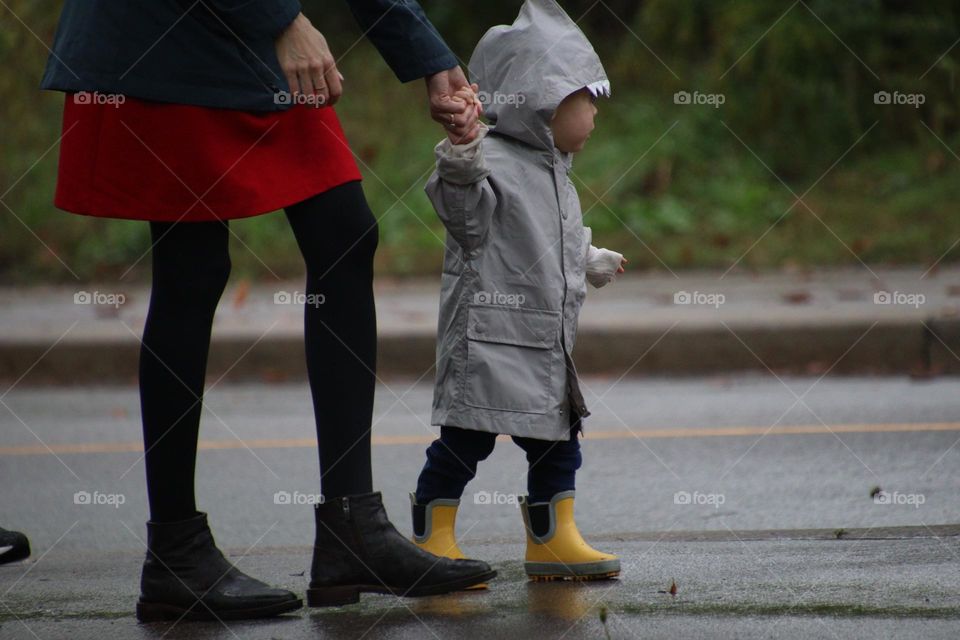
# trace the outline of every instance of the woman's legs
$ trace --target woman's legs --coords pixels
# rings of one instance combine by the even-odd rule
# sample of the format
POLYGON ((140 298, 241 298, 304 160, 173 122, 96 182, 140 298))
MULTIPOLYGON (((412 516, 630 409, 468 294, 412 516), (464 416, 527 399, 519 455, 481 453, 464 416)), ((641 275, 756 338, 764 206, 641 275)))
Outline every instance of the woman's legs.
POLYGON ((373 260, 378 242, 378 223, 367 205, 359 180, 344 184, 285 209, 306 265, 305 346, 307 367, 315 414, 320 461, 322 494, 328 499, 372 492, 370 439, 375 383, 377 333, 373 286, 373 260))
POLYGON ((227 222, 150 222, 153 266, 151 298, 143 334, 140 356, 140 390, 147 483, 151 520, 155 522, 173 522, 196 516, 194 473, 206 367, 213 317, 230 272, 227 222))
POLYGON ((495 574, 485 562, 441 559, 419 549, 389 523, 379 494, 372 492, 370 434, 376 376, 376 320, 372 284, 374 255, 378 241, 378 225, 366 202, 360 181, 352 181, 285 209, 306 264, 305 341, 308 375, 314 405, 321 472, 321 489, 326 501, 315 506, 316 530, 308 602, 309 606, 331 606, 357 602, 362 591, 383 591, 416 596, 454 591, 491 578, 495 574))
POLYGON ((441 436, 430 445, 426 451, 427 461, 419 476, 415 497, 418 504, 425 505, 438 498, 459 500, 467 483, 475 476, 478 463, 488 457, 494 449, 497 434, 455 427, 443 426, 441 430, 441 436))
POLYGON ((230 272, 227 222, 167 223, 151 222, 153 274, 150 304, 142 341, 140 360, 140 384, 147 484, 151 518, 147 525, 147 552, 141 575, 141 592, 136 614, 140 621, 268 617, 297 609, 303 605, 293 592, 272 588, 234 568, 216 546, 205 515, 195 510, 194 477, 207 356, 214 313, 230 272))

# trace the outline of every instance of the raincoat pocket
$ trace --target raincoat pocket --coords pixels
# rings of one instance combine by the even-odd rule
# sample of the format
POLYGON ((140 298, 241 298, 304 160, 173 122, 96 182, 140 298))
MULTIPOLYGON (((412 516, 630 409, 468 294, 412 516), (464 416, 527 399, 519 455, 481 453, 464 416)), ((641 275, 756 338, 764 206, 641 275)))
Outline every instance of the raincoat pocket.
POLYGON ((539 414, 545 413, 558 400, 550 397, 555 364, 562 350, 559 346, 561 314, 554 311, 505 306, 468 304, 467 354, 462 383, 464 404, 477 408, 539 414))

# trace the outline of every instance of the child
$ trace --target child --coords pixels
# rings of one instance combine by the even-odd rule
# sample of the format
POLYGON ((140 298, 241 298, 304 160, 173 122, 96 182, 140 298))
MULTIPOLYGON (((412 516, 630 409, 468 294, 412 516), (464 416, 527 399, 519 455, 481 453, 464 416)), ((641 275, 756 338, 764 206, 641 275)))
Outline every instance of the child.
MULTIPOLYGON (((625 261, 620 254, 590 246, 590 230, 584 227, 577 193, 568 175, 573 154, 581 150, 593 127, 596 95, 609 95, 609 83, 599 59, 583 33, 553 0, 526 0, 515 23, 489 29, 475 50, 468 67, 478 84, 491 126, 481 125, 478 136, 466 145, 447 138, 436 146, 437 168, 425 189, 448 232, 443 269, 432 424, 441 425, 441 437, 431 444, 412 502, 415 543, 439 556, 464 557, 454 538, 455 515, 464 486, 475 476, 477 463, 491 454, 497 434, 508 434, 527 453, 529 495, 520 499, 527 534, 526 573, 533 579, 593 579, 614 577, 620 572, 619 558, 590 548, 579 534, 573 518, 574 476, 581 462, 578 434, 587 412, 571 356, 586 279, 599 288, 614 278, 625 261)), ((471 90, 461 90, 457 98, 469 102, 475 98, 471 90)))

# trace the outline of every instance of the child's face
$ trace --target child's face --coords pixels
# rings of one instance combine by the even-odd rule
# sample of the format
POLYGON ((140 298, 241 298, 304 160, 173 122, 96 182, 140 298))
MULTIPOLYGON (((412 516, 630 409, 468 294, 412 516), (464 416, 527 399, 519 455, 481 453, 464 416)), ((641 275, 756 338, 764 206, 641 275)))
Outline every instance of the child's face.
POLYGON ((551 125, 555 146, 562 152, 580 152, 594 127, 594 118, 598 110, 595 104, 595 99, 588 89, 584 88, 567 96, 559 105, 554 113, 551 125))

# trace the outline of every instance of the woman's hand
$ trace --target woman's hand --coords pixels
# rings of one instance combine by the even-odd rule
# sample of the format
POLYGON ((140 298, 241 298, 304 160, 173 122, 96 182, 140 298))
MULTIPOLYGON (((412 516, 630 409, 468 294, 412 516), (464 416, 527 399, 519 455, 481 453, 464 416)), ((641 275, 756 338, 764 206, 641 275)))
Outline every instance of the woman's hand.
POLYGON ((336 64, 323 35, 315 29, 308 19, 301 12, 275 42, 278 60, 290 87, 290 91, 292 95, 303 94, 309 96, 316 96, 316 102, 320 105, 334 105, 342 95, 341 77, 336 67, 336 64))

